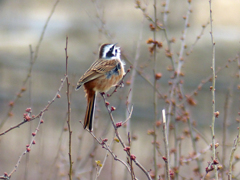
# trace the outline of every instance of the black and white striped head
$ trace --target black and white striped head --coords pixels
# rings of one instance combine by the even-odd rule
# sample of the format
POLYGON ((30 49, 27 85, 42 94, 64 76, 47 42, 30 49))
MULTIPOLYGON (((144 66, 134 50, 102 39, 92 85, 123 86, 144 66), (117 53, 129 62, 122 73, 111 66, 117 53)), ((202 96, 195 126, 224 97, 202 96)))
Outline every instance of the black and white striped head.
POLYGON ((120 52, 120 47, 116 47, 116 44, 103 44, 100 48, 99 55, 99 59, 104 59, 109 60, 116 59, 120 59, 121 51, 120 52))

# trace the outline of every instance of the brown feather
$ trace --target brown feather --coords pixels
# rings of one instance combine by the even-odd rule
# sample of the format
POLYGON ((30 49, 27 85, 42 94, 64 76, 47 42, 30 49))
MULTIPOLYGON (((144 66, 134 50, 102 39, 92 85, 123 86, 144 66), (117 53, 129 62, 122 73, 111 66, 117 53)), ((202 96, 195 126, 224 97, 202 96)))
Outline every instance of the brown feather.
POLYGON ((104 75, 108 72, 115 68, 118 61, 116 60, 106 60, 100 59, 96 61, 90 66, 90 67, 83 75, 79 80, 77 84, 77 86, 76 90, 80 88, 82 84, 83 84, 90 81, 100 77, 104 75))
POLYGON ((87 105, 84 121, 84 129, 88 128, 90 132, 91 130, 92 132, 93 126, 94 115, 95 109, 95 104, 96 92, 91 89, 92 90, 87 90, 85 86, 85 89, 87 97, 87 105))

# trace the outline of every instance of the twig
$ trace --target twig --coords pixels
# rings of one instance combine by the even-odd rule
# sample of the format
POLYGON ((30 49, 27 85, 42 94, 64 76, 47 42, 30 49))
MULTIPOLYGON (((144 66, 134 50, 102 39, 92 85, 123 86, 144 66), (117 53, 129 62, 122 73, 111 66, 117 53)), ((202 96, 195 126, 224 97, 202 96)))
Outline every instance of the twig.
MULTIPOLYGON (((130 91, 128 96, 127 98, 127 102, 126 117, 130 116, 129 115, 128 109, 130 108, 130 104, 132 104, 132 102, 133 90, 135 81, 136 73, 136 68, 134 67, 137 67, 138 62, 140 55, 140 44, 142 40, 143 24, 144 24, 142 20, 142 24, 141 29, 139 34, 139 38, 137 42, 136 48, 136 52, 133 64, 133 67, 130 79, 130 88, 129 86, 130 91)), ((130 121, 128 121, 127 125, 126 132, 130 132, 130 121)))
MULTIPOLYGON (((62 139, 63 141, 63 135, 65 130, 64 126, 67 121, 68 116, 68 112, 66 112, 66 115, 63 121, 62 120, 62 125, 60 126, 62 130, 61 129, 60 135, 58 135, 59 138, 58 139, 57 152, 53 161, 51 165, 50 166, 49 173, 47 179, 48 180, 50 180, 52 175, 53 175, 53 170, 55 166, 54 166, 56 163, 60 155, 61 149, 62 143, 63 145, 62 139)), ((75 91, 75 86, 72 86, 70 93, 70 98, 71 100, 72 92, 75 91)), ((81 134, 82 133, 80 136, 82 136, 83 132, 82 130, 81 134)), ((74 78, 76 77, 74 76, 73 76, 74 78)), ((79 149, 81 148, 76 148, 79 149)), ((81 140, 80 142, 82 142, 81 140)))
MULTIPOLYGON (((190 133, 190 135, 191 139, 194 152, 197 152, 197 147, 195 138, 194 134, 193 129, 191 118, 187 118, 189 119, 187 120, 190 133)), ((196 160, 198 167, 199 174, 201 175, 202 171, 201 168, 202 170, 201 166, 201 163, 199 159, 197 157, 196 160)))
POLYGON ((167 179, 170 180, 170 167, 169 165, 170 161, 169 154, 168 139, 166 127, 166 120, 165 109, 162 110, 163 124, 163 135, 164 139, 165 151, 165 157, 163 157, 164 162, 165 160, 166 175, 167 179))
MULTIPOLYGON (((156 147, 157 136, 156 131, 156 126, 155 124, 158 118, 157 116, 158 116, 157 108, 158 100, 157 94, 155 89, 157 89, 157 78, 155 77, 156 75, 157 66, 156 65, 156 48, 157 46, 155 44, 153 51, 153 57, 154 65, 153 69, 154 85, 153 96, 154 114, 154 127, 153 142, 154 140, 153 147, 153 152, 154 170, 154 179, 157 180, 158 178, 157 174, 158 174, 157 158, 156 147)), ((158 1, 154 0, 153 9, 154 7, 154 25, 155 27, 153 31, 153 41, 156 42, 156 36, 157 18, 157 2, 158 1)))
POLYGON ((194 48, 201 37, 203 36, 204 32, 204 31, 209 24, 209 22, 205 23, 207 24, 202 25, 202 29, 200 33, 197 37, 195 41, 191 46, 190 50, 186 53, 187 56, 191 54, 192 53, 194 48))
POLYGON ((163 94, 159 89, 154 87, 154 85, 148 78, 143 75, 142 71, 138 69, 138 68, 133 66, 132 62, 128 59, 126 55, 123 53, 122 56, 124 59, 125 60, 135 69, 136 69, 136 71, 138 74, 139 75, 154 89, 157 93, 159 96, 159 97, 164 99, 164 95, 163 94))
MULTIPOLYGON (((136 71, 150 86, 154 88, 156 92, 158 93, 159 97, 164 98, 163 94, 158 90, 160 89, 155 88, 154 87, 153 83, 147 78, 143 75, 142 71, 138 69, 139 68, 133 66, 133 64, 129 59, 123 52, 121 55, 125 61, 127 61, 136 71)), ((99 14, 98 8, 96 4, 94 4, 97 12, 96 18, 97 17, 102 25, 101 28, 101 32, 107 37, 110 42, 112 42, 113 37, 109 31, 110 30, 106 29, 105 23, 102 16, 101 14, 100 16, 100 12, 99 14)), ((157 23, 157 28, 160 29, 162 29, 162 27, 160 27, 157 23)), ((94 0, 91 1, 94 3, 96 3, 96 1, 94 0)), ((154 22, 150 17, 148 18, 150 18, 152 22, 154 22)))
MULTIPOLYGON (((170 101, 169 108, 168 106, 167 121, 167 137, 169 134, 169 128, 171 120, 171 116, 170 116, 173 104, 172 101, 174 95, 174 91, 175 91, 177 86, 179 82, 180 77, 181 69, 184 63, 184 59, 183 57, 185 46, 187 31, 187 30, 189 26, 189 18, 191 10, 191 1, 188 1, 188 6, 187 15, 186 15, 184 27, 181 39, 181 49, 180 47, 178 62, 174 63, 178 65, 176 68, 176 73, 174 70, 174 78, 175 76, 173 83, 170 93, 169 97, 170 101)), ((178 99, 177 97, 176 99, 178 99)))
POLYGON ((148 179, 148 180, 152 180, 151 176, 150 175, 146 169, 137 161, 137 159, 133 160, 136 165, 144 172, 148 179))
MULTIPOLYGON (((29 107, 32 107, 32 78, 30 75, 29 80, 29 107)), ((28 174, 29 160, 29 155, 27 152, 26 157, 25 168, 24 179, 28 179, 27 176, 28 178, 28 174)), ((29 45, 30 55, 30 66, 32 66, 33 60, 33 53, 34 53, 32 49, 32 47, 33 46, 29 45)), ((29 128, 29 134, 31 133, 32 129, 32 123, 30 123, 29 128)), ((29 136, 29 141, 31 140, 31 136, 29 136)), ((32 72, 29 72, 29 74, 32 74, 32 72)))
MULTIPOLYGON (((109 154, 108 151, 107 151, 102 164, 101 165, 99 170, 97 171, 95 180, 97 180, 98 176, 99 177, 104 166, 106 161, 109 154)), ((109 144, 112 144, 113 140, 112 142, 109 144)))
POLYGON ((225 175, 224 171, 226 168, 225 164, 226 156, 226 147, 225 147, 227 135, 227 121, 229 109, 230 98, 231 94, 230 89, 229 89, 226 95, 224 107, 224 111, 223 126, 223 132, 222 147, 222 161, 223 169, 221 173, 222 177, 223 180, 225 179, 225 178, 224 174, 225 175))
MULTIPOLYGON (((135 180, 136 179, 133 167, 133 162, 132 164, 133 158, 130 158, 129 156, 128 161, 129 165, 131 169, 131 176, 132 180, 135 180)), ((129 147, 130 147, 128 151, 129 154, 131 154, 131 140, 130 133, 128 133, 128 137, 129 147)))
POLYGON ((32 133, 32 138, 30 144, 27 145, 26 149, 20 156, 14 168, 9 174, 7 177, 10 179, 13 174, 14 173, 15 173, 19 166, 22 158, 27 152, 30 152, 31 148, 31 146, 35 144, 35 138, 39 130, 39 129, 40 126, 43 122, 42 118, 44 114, 44 112, 43 112, 40 117, 38 125, 35 131, 35 132, 32 133))
POLYGON ((197 133, 208 146, 209 142, 203 134, 197 129, 193 126, 192 125, 192 129, 196 132, 194 133, 197 133))
POLYGON ((65 50, 66 58, 66 74, 67 90, 67 99, 68 107, 68 111, 67 116, 68 114, 67 121, 69 136, 69 154, 68 152, 69 158, 69 179, 72 180, 72 166, 73 162, 72 161, 71 148, 72 134, 70 120, 71 122, 71 114, 70 93, 69 89, 70 83, 68 77, 68 56, 67 52, 68 42, 68 35, 66 38, 66 46, 65 50))
POLYGON ((240 80, 240 53, 237 54, 238 70, 239 70, 238 77, 240 80))
POLYGON ((232 149, 230 154, 229 165, 228 180, 232 180, 232 169, 233 159, 234 153, 237 149, 239 140, 240 140, 239 135, 240 137, 240 129, 238 126, 238 134, 234 141, 232 149))
POLYGON ((112 96, 116 91, 117 93, 117 89, 120 87, 122 87, 124 82, 123 81, 126 76, 130 71, 130 69, 127 70, 127 71, 123 76, 121 80, 115 87, 111 94, 108 94, 107 97, 108 98, 112 96))
MULTIPOLYGON (((216 77, 215 72, 215 44, 213 34, 212 20, 213 22, 212 15, 212 5, 211 0, 209 0, 210 12, 210 23, 211 31, 210 31, 212 47, 212 85, 211 89, 212 93, 212 123, 211 127, 212 137, 212 156, 214 162, 216 159, 215 139, 215 81, 216 77)), ((215 180, 218 180, 218 175, 217 166, 214 165, 215 176, 215 180)))
MULTIPOLYGON (((164 7, 163 20, 164 27, 163 30, 165 36, 166 42, 167 40, 168 49, 169 53, 172 53, 171 41, 170 41, 168 33, 169 33, 168 28, 168 24, 166 23, 168 23, 167 19, 168 21, 169 8, 170 0, 166 0, 165 3, 164 7)), ((172 66, 174 72, 175 70, 175 63, 174 65, 175 60, 174 60, 173 56, 169 56, 172 66)))
POLYGON ((192 161, 197 159, 198 158, 203 154, 207 152, 210 148, 210 145, 208 146, 204 149, 197 153, 196 154, 196 155, 189 157, 186 158, 181 160, 182 163, 188 163, 192 161))
MULTIPOLYGON (((62 129, 58 139, 58 143, 57 147, 58 146, 56 155, 53 161, 50 166, 49 173, 47 179, 48 180, 50 180, 52 175, 54 174, 53 172, 54 166, 56 163, 59 157, 59 156, 61 149, 62 142, 64 129, 64 126, 66 122, 65 120, 61 123, 63 124, 59 127, 62 127, 62 129)), ((67 119, 67 117, 64 118, 67 119)))
POLYGON ((98 139, 96 137, 93 133, 94 132, 90 132, 90 131, 86 129, 94 138, 98 143, 98 144, 102 145, 102 148, 106 149, 112 156, 114 159, 115 160, 120 162, 126 167, 130 174, 131 174, 131 171, 129 167, 124 161, 120 159, 115 155, 107 144, 106 145, 107 139, 105 141, 105 139, 101 141, 98 139))
MULTIPOLYGON (((129 158, 133 160, 138 167, 143 170, 144 174, 145 173, 149 180, 151 180, 151 178, 147 170, 145 170, 141 164, 136 161, 135 162, 136 158, 134 155, 130 154, 126 147, 127 147, 125 143, 123 141, 118 131, 118 128, 122 126, 122 122, 119 123, 118 126, 116 125, 113 117, 112 112, 115 108, 113 107, 109 108, 109 103, 107 103, 106 99, 104 95, 105 94, 101 94, 102 96, 106 107, 111 120, 113 126, 115 131, 115 134, 116 136, 123 148, 126 152, 129 158)), ((129 172, 131 173, 131 169, 129 172)))
MULTIPOLYGON (((180 106, 184 103, 186 102, 186 100, 196 94, 196 93, 202 89, 203 85, 212 80, 212 76, 213 78, 212 74, 210 75, 206 78, 201 81, 198 85, 197 88, 192 91, 192 93, 188 94, 186 98, 186 95, 183 100, 176 105, 177 106, 179 107, 180 106)), ((215 72, 215 76, 216 75, 223 70, 223 69, 228 67, 231 61, 228 60, 225 64, 220 67, 219 66, 215 72)), ((233 59, 234 60, 237 58, 233 59)))
POLYGON ((128 111, 128 117, 127 115, 126 120, 121 124, 123 125, 127 123, 131 117, 132 115, 133 110, 133 106, 132 106, 130 111, 128 111))
POLYGON ((25 86, 31 76, 31 74, 33 66, 37 59, 40 46, 44 36, 46 29, 51 18, 59 1, 60 0, 57 0, 54 5, 49 16, 48 17, 47 21, 46 21, 44 26, 38 43, 35 50, 34 56, 29 69, 26 77, 22 84, 21 88, 20 89, 15 97, 13 101, 10 102, 10 106, 7 112, 7 114, 5 118, 3 118, 2 122, 0 124, 0 129, 1 129, 12 113, 12 111, 14 107, 14 105, 22 95, 22 93, 26 91, 26 90, 25 86))
POLYGON ((13 126, 1 133, 0 132, 0 136, 4 135, 9 132, 13 130, 14 129, 18 128, 22 125, 26 123, 36 119, 37 119, 38 117, 39 119, 42 114, 43 113, 48 110, 48 109, 53 102, 54 102, 56 98, 60 98, 59 97, 60 92, 63 87, 64 83, 66 79, 66 75, 63 80, 62 78, 61 80, 61 84, 57 92, 52 100, 48 102, 48 104, 42 109, 38 115, 34 116, 33 116, 27 120, 25 119, 21 122, 14 126, 13 126))
MULTIPOLYGON (((4 179, 6 180, 10 179, 14 172, 16 172, 17 168, 18 168, 22 158, 25 154, 31 150, 31 146, 36 143, 35 142, 34 140, 35 138, 37 133, 38 133, 40 125, 41 124, 45 121, 42 120, 42 118, 44 114, 48 109, 53 102, 54 102, 56 98, 60 98, 60 96, 59 94, 63 86, 66 79, 66 75, 65 78, 61 80, 61 84, 57 92, 51 101, 49 101, 47 105, 43 108, 37 116, 33 116, 30 118, 28 114, 28 118, 23 121, 20 123, 8 129, 2 133, 0 135, 4 135, 8 132, 16 128, 18 128, 22 125, 33 120, 38 118, 40 119, 37 127, 35 131, 35 132, 32 133, 32 139, 29 145, 27 145, 27 147, 25 151, 21 154, 14 168, 9 174, 5 173, 5 175, 1 176, 0 175, 0 179, 4 179)), ((32 109, 29 109, 29 113, 31 110, 32 109)))

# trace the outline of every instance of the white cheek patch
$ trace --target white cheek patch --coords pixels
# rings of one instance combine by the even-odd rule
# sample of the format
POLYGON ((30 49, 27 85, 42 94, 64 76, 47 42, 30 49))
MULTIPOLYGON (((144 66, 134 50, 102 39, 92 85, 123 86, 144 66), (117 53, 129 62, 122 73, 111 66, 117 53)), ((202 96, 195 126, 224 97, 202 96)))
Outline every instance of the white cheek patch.
POLYGON ((115 58, 116 56, 119 60, 120 58, 121 52, 120 47, 115 47, 114 52, 115 54, 115 58))

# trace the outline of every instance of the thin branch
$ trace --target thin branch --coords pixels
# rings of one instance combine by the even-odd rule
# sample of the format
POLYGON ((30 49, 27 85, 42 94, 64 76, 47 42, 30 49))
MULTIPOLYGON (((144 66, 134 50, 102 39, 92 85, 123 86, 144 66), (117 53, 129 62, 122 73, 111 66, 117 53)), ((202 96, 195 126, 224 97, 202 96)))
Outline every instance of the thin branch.
MULTIPOLYGON (((100 169, 97 171, 95 180, 97 180, 97 179, 100 175, 103 168, 109 155, 108 151, 107 151, 103 161, 103 163, 101 163, 100 169)), ((112 144, 113 140, 112 142, 109 144, 112 144)))
POLYGON ((132 106, 130 111, 128 111, 129 114, 127 118, 126 116, 126 120, 121 124, 123 125, 127 123, 131 117, 132 115, 133 110, 133 106, 132 106))
POLYGON ((238 70, 238 77, 240 80, 240 53, 237 54, 238 70))
POLYGON ((124 85, 123 86, 124 82, 123 81, 126 76, 130 71, 130 69, 127 70, 127 71, 123 76, 121 80, 115 87, 111 94, 107 94, 107 98, 111 97, 116 91, 117 93, 117 89, 120 87, 123 87, 124 85))
POLYGON ((42 124, 44 122, 42 118, 44 114, 48 109, 53 102, 54 102, 56 98, 60 98, 60 92, 63 87, 64 83, 66 79, 66 75, 65 78, 61 80, 61 84, 57 92, 51 101, 49 101, 47 105, 42 109, 38 115, 30 117, 29 115, 30 115, 31 110, 32 109, 28 108, 26 110, 28 113, 24 116, 25 120, 16 125, 12 127, 0 134, 0 136, 5 134, 16 128, 18 128, 22 125, 35 119, 39 118, 39 122, 37 127, 35 131, 35 132, 32 133, 32 137, 31 141, 29 145, 27 145, 26 149, 20 156, 14 168, 9 174, 5 174, 5 175, 0 177, 0 179, 10 179, 10 178, 17 169, 18 168, 22 158, 27 152, 30 152, 31 148, 32 145, 35 144, 35 138, 39 130, 40 124, 42 124))
POLYGON ((230 154, 229 165, 228 180, 232 180, 232 169, 233 167, 232 168, 233 163, 233 159, 234 153, 237 149, 239 140, 240 140, 239 135, 240 137, 240 129, 238 126, 238 134, 234 141, 232 149, 230 154))
MULTIPOLYGON (((102 96, 106 107, 111 120, 113 126, 115 131, 115 134, 117 138, 122 146, 124 150, 126 150, 126 152, 129 158, 133 160, 138 167, 143 170, 144 170, 144 172, 147 176, 149 180, 151 180, 151 178, 149 179, 150 176, 147 170, 144 169, 140 163, 137 163, 136 158, 135 156, 130 154, 128 150, 127 151, 126 148, 127 146, 126 145, 123 141, 118 131, 118 128, 122 126, 122 122, 121 122, 117 124, 116 125, 112 114, 113 110, 115 110, 115 108, 113 107, 110 108, 109 105, 109 103, 107 103, 106 99, 104 95, 105 94, 101 94, 102 96)), ((131 169, 129 172, 131 173, 131 169)))
POLYGON ((189 157, 186 158, 181 160, 182 163, 188 163, 199 158, 199 157, 205 153, 210 149, 210 145, 208 146, 204 149, 197 153, 193 156, 189 157))
POLYGON ((57 92, 52 100, 48 102, 48 104, 42 109, 38 115, 34 116, 33 116, 27 120, 25 119, 21 122, 14 126, 13 126, 1 133, 0 132, 0 136, 4 135, 9 132, 13 130, 14 129, 18 128, 22 125, 26 123, 36 119, 37 119, 38 117, 39 119, 42 114, 43 113, 48 110, 48 109, 55 100, 56 98, 60 98, 59 97, 60 92, 63 87, 64 83, 66 79, 66 75, 63 80, 62 78, 61 80, 61 84, 57 92))
POLYGON ((20 155, 18 160, 13 170, 9 173, 8 178, 10 179, 11 177, 17 170, 24 155, 28 152, 30 152, 31 148, 31 146, 35 144, 35 138, 39 130, 40 125, 44 122, 43 121, 42 118, 44 114, 44 112, 43 112, 40 117, 38 125, 35 131, 35 132, 32 133, 32 138, 30 144, 29 143, 26 147, 26 150, 20 155))
MULTIPOLYGON (((207 82, 212 81, 212 76, 213 78, 212 74, 210 75, 206 78, 201 81, 198 85, 196 89, 194 89, 191 93, 187 95, 187 97, 185 96, 183 100, 176 105, 177 106, 179 107, 180 106, 187 101, 187 99, 193 96, 197 93, 202 89, 203 85, 205 85, 207 82)), ((228 60, 225 64, 220 67, 219 66, 215 72, 215 76, 216 75, 220 72, 225 68, 228 68, 230 63, 231 63, 231 60, 228 60)), ((232 59, 234 60, 237 58, 232 59)))
MULTIPOLYGON (((212 137, 212 157, 214 162, 216 159, 216 149, 214 148, 215 146, 215 113, 215 78, 216 80, 215 75, 215 44, 213 34, 213 28, 212 21, 213 23, 212 14, 212 2, 213 1, 209 0, 210 12, 210 26, 211 31, 210 31, 212 47, 212 85, 211 89, 212 93, 212 123, 211 127, 212 137)), ((215 180, 218 180, 218 175, 217 166, 214 165, 215 176, 215 180)))
POLYGON ((186 53, 186 55, 190 55, 193 51, 194 48, 199 40, 200 40, 204 33, 204 31, 206 28, 210 23, 208 21, 206 24, 202 25, 202 29, 200 33, 197 37, 195 41, 191 46, 190 50, 186 53))
POLYGON ((226 156, 226 147, 225 147, 227 135, 227 129, 228 125, 227 124, 227 120, 229 113, 229 108, 230 98, 231 94, 230 89, 229 89, 226 95, 224 106, 224 110, 223 127, 223 131, 222 135, 223 133, 222 146, 222 161, 223 169, 221 173, 222 175, 223 180, 225 179, 225 178, 224 174, 225 175, 224 171, 226 168, 225 164, 226 156))
POLYGON ((163 159, 165 162, 166 176, 168 180, 170 180, 170 167, 169 162, 170 164, 169 152, 168 139, 167 132, 166 128, 167 128, 166 124, 166 120, 165 109, 162 110, 163 124, 163 135, 164 139, 165 153, 165 157, 163 157, 163 159))
POLYGON ((101 141, 98 139, 96 137, 93 133, 86 129, 94 138, 98 143, 98 144, 102 145, 102 148, 106 149, 112 156, 114 159, 115 160, 120 162, 126 167, 130 174, 131 174, 131 172, 130 167, 126 164, 128 163, 126 163, 122 160, 117 157, 112 151, 109 146, 109 145, 106 144, 107 140, 107 138, 105 141, 105 139, 101 141))
MULTIPOLYGON (((158 103, 158 99, 157 94, 155 89, 157 89, 157 78, 155 77, 157 69, 156 62, 156 54, 157 56, 156 47, 158 46, 154 45, 153 48, 153 60, 154 64, 153 71, 154 83, 153 96, 154 114, 154 126, 153 143, 153 152, 154 170, 154 179, 157 180, 158 178, 157 174, 158 174, 157 158, 156 147, 157 136, 156 131, 156 126, 155 124, 158 118, 158 113, 157 109, 158 109, 157 105, 158 103)), ((157 18, 157 2, 158 1, 154 0, 153 9, 154 7, 154 27, 155 27, 153 31, 153 41, 156 42, 156 36, 157 18)))
MULTIPOLYGON (((29 107, 32 107, 32 78, 30 75, 29 80, 29 107)), ((27 176, 28 178, 28 174, 29 160, 29 153, 27 153, 26 156, 25 168, 24 179, 28 179, 27 176)), ((33 53, 32 47, 33 46, 29 45, 30 55, 30 66, 32 65, 33 61, 33 57, 34 51, 33 53)), ((32 129, 32 123, 30 123, 29 128, 29 134, 31 133, 32 129)), ((31 140, 31 136, 29 136, 29 141, 31 140)), ((29 72, 29 74, 32 74, 32 72, 29 72)))
POLYGON ((60 0, 57 0, 54 5, 50 13, 50 14, 47 19, 44 26, 38 43, 36 47, 33 59, 31 62, 30 67, 28 71, 27 75, 23 82, 21 87, 17 94, 14 98, 14 100, 10 102, 8 112, 7 110, 7 114, 5 118, 3 118, 2 122, 0 124, 0 130, 11 115, 14 107, 14 106, 18 100, 22 95, 22 93, 26 91, 26 87, 25 89, 26 84, 31 76, 31 74, 33 66, 37 59, 40 46, 42 41, 44 37, 44 35, 46 31, 46 29, 51 18, 59 1, 60 0))
POLYGON ((71 123, 70 124, 71 118, 71 109, 70 96, 70 92, 69 88, 70 84, 68 77, 68 56, 67 52, 68 42, 68 35, 66 38, 66 46, 65 50, 66 60, 66 74, 67 90, 67 99, 68 107, 68 111, 67 116, 68 114, 67 121, 69 136, 69 154, 68 152, 69 158, 69 179, 72 180, 72 163, 73 165, 72 158, 71 150, 72 144, 72 138, 71 123))
MULTIPOLYGON (((128 109, 130 108, 130 104, 132 104, 132 102, 133 90, 135 81, 136 73, 136 68, 134 67, 137 67, 138 62, 140 55, 140 44, 142 40, 143 26, 143 22, 142 20, 141 29, 139 34, 139 38, 137 42, 136 48, 136 52, 133 64, 133 68, 130 79, 130 88, 129 86, 130 91, 128 96, 127 98, 127 102, 126 117, 130 116, 129 115, 128 109)), ((128 121, 127 125, 126 132, 130 132, 130 121, 128 121)))

